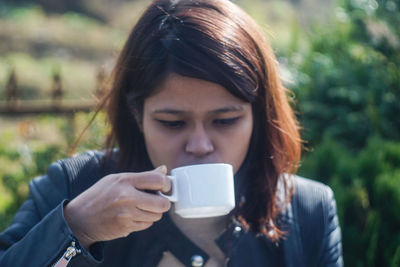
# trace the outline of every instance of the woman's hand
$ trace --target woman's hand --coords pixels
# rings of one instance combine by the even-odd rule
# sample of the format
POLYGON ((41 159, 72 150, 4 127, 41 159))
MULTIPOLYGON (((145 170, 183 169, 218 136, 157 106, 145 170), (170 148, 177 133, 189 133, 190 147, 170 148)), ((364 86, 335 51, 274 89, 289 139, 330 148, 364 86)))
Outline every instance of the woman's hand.
POLYGON ((171 206, 170 202, 165 198, 155 194, 145 192, 144 190, 158 190, 164 192, 170 191, 171 187, 170 181, 166 175, 167 170, 165 166, 161 166, 154 170, 140 173, 121 173, 108 175, 100 180, 75 198, 64 207, 64 212, 65 218, 72 231, 76 236, 83 247, 87 249, 90 245, 98 241, 104 241, 127 236, 132 232, 144 230, 152 225, 156 221, 160 220, 163 213, 169 210, 171 206))

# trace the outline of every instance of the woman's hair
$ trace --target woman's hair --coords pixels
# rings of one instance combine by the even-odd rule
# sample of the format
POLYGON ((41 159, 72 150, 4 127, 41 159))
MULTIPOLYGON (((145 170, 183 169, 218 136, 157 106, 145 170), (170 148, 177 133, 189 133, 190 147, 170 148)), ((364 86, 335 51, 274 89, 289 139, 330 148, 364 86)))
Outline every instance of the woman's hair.
MULTIPOLYGON (((301 152, 301 142, 296 119, 288 102, 287 91, 283 86, 278 75, 278 64, 272 50, 263 33, 249 16, 229 0, 156 0, 151 3, 134 27, 120 54, 112 76, 111 89, 107 97, 107 110, 111 128, 107 141, 108 152, 117 145, 119 168, 124 171, 143 171, 152 168, 146 149, 143 135, 135 118, 141 119, 144 101, 169 74, 173 73, 216 83, 224 87, 234 96, 251 103, 254 121, 254 126, 249 149, 244 162, 236 175, 237 197, 240 202, 232 213, 236 218, 256 232, 266 234, 272 241, 282 237, 282 232, 277 225, 276 220, 280 212, 277 203, 277 186, 279 178, 282 174, 296 172, 301 152)), ((286 200, 290 200, 290 194, 286 194, 286 200)), ((284 182, 285 190, 288 185, 284 182)))

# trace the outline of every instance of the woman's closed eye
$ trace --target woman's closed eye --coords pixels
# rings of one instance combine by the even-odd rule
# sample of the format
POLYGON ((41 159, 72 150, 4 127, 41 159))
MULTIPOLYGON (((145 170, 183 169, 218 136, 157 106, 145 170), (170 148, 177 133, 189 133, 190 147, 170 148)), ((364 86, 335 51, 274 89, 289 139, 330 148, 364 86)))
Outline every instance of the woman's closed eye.
POLYGON ((228 118, 221 119, 217 119, 213 120, 213 123, 220 126, 226 126, 233 125, 241 118, 239 115, 238 117, 228 118))
MULTIPOLYGON (((184 127, 185 125, 186 127, 186 122, 183 120, 169 120, 157 119, 155 120, 163 126, 170 129, 179 129, 184 127)), ((217 126, 225 127, 228 126, 233 125, 242 117, 240 116, 231 118, 216 119, 212 120, 212 123, 217 126)))
POLYGON ((185 126, 185 122, 181 120, 165 120, 157 119, 158 122, 162 125, 168 128, 173 129, 177 129, 182 127, 185 126))

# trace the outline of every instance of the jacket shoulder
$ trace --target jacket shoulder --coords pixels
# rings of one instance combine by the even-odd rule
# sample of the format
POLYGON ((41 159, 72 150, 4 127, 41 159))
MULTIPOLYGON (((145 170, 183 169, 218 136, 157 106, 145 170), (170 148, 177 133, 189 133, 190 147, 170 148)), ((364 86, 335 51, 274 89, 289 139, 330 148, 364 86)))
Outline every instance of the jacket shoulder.
POLYGON ((306 255, 315 255, 308 257, 313 260, 308 265, 310 266, 317 264, 328 254, 329 246, 331 251, 335 250, 340 251, 340 228, 337 215, 336 203, 332 189, 328 186, 322 183, 301 177, 295 175, 294 180, 294 191, 292 201, 293 213, 294 221, 298 223, 302 242, 302 246, 306 255))
POLYGON ((93 184, 99 180, 105 172, 103 168, 104 152, 98 151, 88 151, 81 154, 76 155, 72 157, 60 160, 49 166, 48 172, 49 178, 58 179, 52 174, 55 169, 58 173, 61 168, 67 184, 68 184, 68 194, 69 198, 73 198, 88 188, 93 184))
POLYGON ((50 165, 45 175, 37 177, 30 182, 30 192, 39 206, 44 207, 48 207, 44 210, 52 209, 54 205, 59 203, 64 199, 71 199, 87 188, 98 179, 101 172, 101 164, 104 153, 97 151, 87 151, 87 152, 68 158, 62 159, 55 162, 50 165))
POLYGON ((328 186, 320 182, 298 176, 294 176, 294 191, 292 199, 292 203, 294 214, 300 222, 300 225, 310 225, 310 231, 314 232, 326 224, 326 216, 328 216, 334 204, 336 212, 336 204, 334 198, 332 189, 328 186))
POLYGON ((96 151, 86 151, 86 152, 72 156, 72 157, 59 160, 54 163, 49 167, 48 171, 49 175, 53 169, 58 169, 60 165, 63 170, 65 175, 69 178, 71 182, 79 177, 84 173, 100 167, 103 156, 104 156, 104 152, 96 151))
POLYGON ((298 176, 294 176, 294 195, 300 203, 298 204, 304 204, 309 205, 316 204, 322 201, 323 202, 329 199, 333 198, 333 191, 329 186, 317 181, 302 177, 298 176))

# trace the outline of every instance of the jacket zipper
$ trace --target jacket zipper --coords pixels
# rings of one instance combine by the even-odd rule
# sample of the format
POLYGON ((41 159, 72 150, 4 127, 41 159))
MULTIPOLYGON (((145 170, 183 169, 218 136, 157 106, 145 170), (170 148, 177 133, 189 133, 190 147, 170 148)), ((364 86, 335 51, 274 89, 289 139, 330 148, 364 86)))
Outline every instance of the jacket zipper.
POLYGON ((54 267, 66 267, 72 258, 78 254, 81 253, 81 250, 76 247, 76 242, 72 240, 71 244, 72 245, 68 247, 62 256, 53 266, 54 267))

